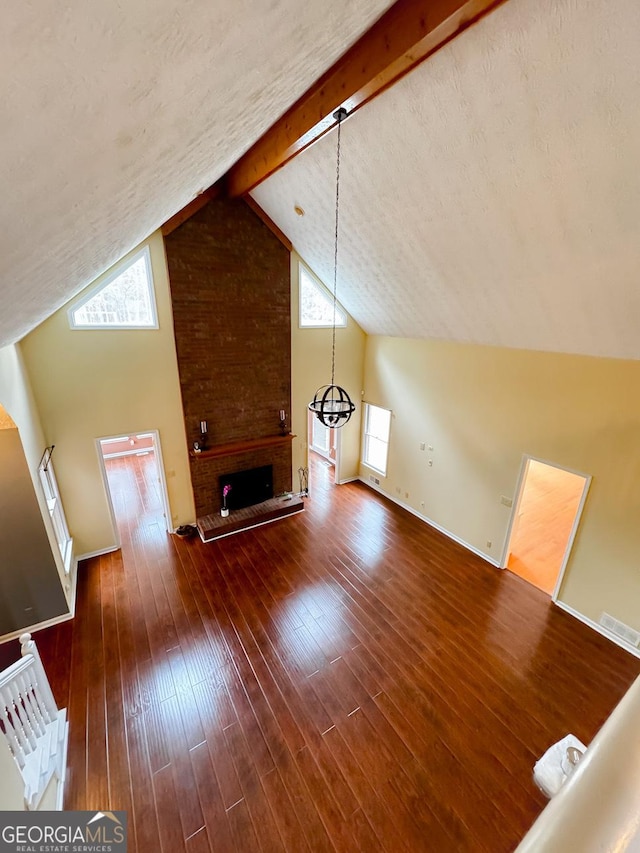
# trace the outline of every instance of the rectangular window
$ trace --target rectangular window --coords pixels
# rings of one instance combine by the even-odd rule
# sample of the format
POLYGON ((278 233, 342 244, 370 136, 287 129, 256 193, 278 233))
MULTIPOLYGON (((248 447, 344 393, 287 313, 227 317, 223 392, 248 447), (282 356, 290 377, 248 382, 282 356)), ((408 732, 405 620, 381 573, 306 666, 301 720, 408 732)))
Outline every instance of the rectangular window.
POLYGON ((364 437, 363 444, 362 463, 386 476, 390 429, 391 411, 365 402, 364 437))
POLYGON ((66 573, 69 574, 71 563, 71 549, 72 541, 69 533, 51 460, 52 448, 47 448, 40 463, 38 470, 39 477, 47 504, 55 535, 66 573))

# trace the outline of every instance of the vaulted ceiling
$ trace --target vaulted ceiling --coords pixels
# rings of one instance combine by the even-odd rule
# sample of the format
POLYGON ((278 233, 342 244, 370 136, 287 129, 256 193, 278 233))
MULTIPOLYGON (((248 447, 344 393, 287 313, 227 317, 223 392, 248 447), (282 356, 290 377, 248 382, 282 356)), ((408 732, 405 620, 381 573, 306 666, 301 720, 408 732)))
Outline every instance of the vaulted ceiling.
MULTIPOLYGON (((640 170, 636 167, 640 146, 640 3, 628 0, 507 0, 345 121, 343 126, 338 297, 368 333, 445 339, 625 358, 640 358, 640 170)), ((72 0, 63 7, 30 3, 15 6, 0 39, 3 78, 0 174, 3 186, 0 267, 0 343, 16 340, 227 171, 280 115, 385 11, 389 2, 312 0, 302 7, 293 0, 173 4, 133 1, 124 7, 105 1, 97 8, 72 0)), ((332 131, 253 189, 252 196, 291 240, 301 255, 329 285, 332 280, 336 135, 332 131)))
POLYGON ((0 29, 0 212, 0 345, 19 339, 219 178, 262 133, 361 35, 389 5, 390 0, 273 0, 126 0, 65 0, 25 0, 6 9, 0 29))
MULTIPOLYGON (((421 338, 428 337, 525 348, 628 358, 640 358, 640 5, 634 0, 618 0, 614 8, 605 0, 508 0, 346 121, 342 126, 338 298, 368 333, 421 338)), ((332 282, 334 202, 336 141, 333 133, 297 157, 255 190, 253 196, 291 240, 308 264, 327 282, 332 282), (294 204, 305 210, 303 218, 294 213, 294 204)))

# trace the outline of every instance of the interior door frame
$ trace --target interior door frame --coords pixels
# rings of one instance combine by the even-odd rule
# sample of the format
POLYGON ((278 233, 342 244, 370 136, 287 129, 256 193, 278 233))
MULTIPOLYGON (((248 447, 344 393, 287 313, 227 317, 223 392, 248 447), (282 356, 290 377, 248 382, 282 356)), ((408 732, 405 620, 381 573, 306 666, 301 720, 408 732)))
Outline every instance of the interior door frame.
POLYGON ((340 484, 341 456, 341 428, 329 428, 329 449, 326 453, 316 448, 313 443, 313 424, 316 417, 313 412, 307 409, 307 457, 311 451, 317 453, 331 463, 334 469, 334 480, 336 484, 340 484), (332 450, 336 451, 332 456, 332 450))
POLYGON ((95 439, 97 453, 114 534, 116 547, 121 549, 121 541, 106 470, 101 442, 107 440, 112 440, 120 438, 126 438, 132 435, 151 435, 158 473, 163 513, 167 532, 172 533, 170 509, 159 434, 156 429, 142 429, 129 432, 102 436, 95 439))
POLYGON ((583 478, 584 482, 582 493, 576 512, 554 588, 550 599, 556 603, 562 583, 588 494, 592 479, 591 475, 557 463, 528 454, 523 454, 515 492, 517 496, 514 502, 511 515, 507 529, 500 564, 500 568, 505 570, 510 553, 510 546, 523 496, 530 461, 535 461, 556 469, 565 471, 583 478))

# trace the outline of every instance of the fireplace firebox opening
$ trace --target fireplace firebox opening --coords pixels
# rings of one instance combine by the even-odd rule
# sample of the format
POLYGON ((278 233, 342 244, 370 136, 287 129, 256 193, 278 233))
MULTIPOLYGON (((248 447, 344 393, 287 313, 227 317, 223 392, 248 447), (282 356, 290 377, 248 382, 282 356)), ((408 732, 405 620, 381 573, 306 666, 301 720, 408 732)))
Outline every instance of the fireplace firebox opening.
POLYGON ((226 497, 226 505, 231 511, 261 503, 273 497, 273 465, 268 465, 221 475, 219 479, 219 492, 221 496, 223 488, 228 484, 231 488, 226 497))

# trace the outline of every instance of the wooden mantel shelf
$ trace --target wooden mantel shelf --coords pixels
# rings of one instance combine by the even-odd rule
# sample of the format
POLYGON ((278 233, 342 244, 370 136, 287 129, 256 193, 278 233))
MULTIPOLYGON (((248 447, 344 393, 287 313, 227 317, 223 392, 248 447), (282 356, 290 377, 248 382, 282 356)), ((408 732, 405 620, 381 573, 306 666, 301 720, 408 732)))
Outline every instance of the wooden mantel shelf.
POLYGON ((282 446, 293 441, 296 436, 290 433, 284 435, 270 436, 218 445, 200 451, 190 450, 190 456, 197 459, 213 458, 217 458, 225 456, 236 455, 255 450, 270 447, 282 446))

